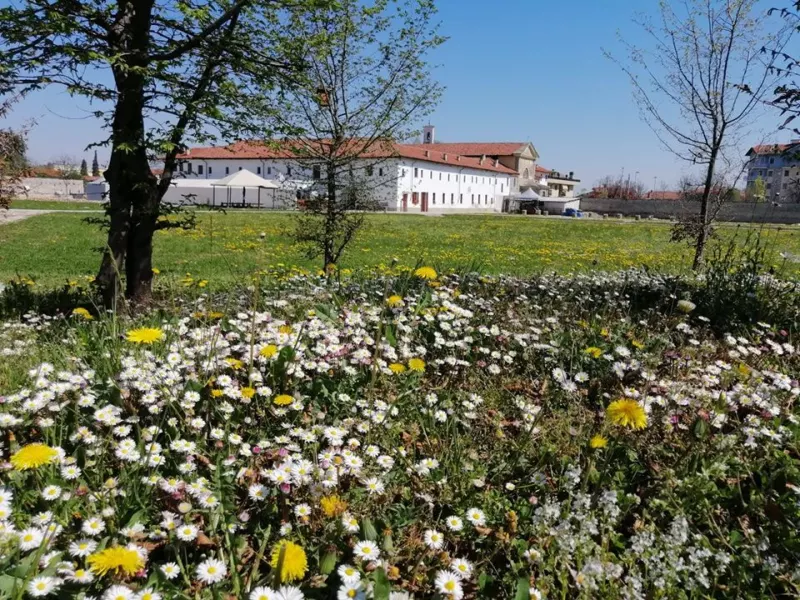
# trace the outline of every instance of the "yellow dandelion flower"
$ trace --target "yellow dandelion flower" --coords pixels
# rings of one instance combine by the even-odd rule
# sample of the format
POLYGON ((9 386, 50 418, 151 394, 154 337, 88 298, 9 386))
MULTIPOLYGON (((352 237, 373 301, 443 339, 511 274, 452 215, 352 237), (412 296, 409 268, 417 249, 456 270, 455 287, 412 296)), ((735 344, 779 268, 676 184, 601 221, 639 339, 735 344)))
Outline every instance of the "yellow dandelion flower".
POLYGON ((286 325, 281 325, 278 330, 281 334, 289 335, 292 334, 293 330, 292 326, 288 324, 284 324, 286 325))
POLYGON ((16 471, 34 469, 50 463, 58 457, 58 451, 42 443, 35 443, 24 446, 11 457, 10 462, 16 471))
POLYGON ((631 343, 635 348, 640 349, 644 348, 644 343, 638 340, 633 339, 631 343))
POLYGON ((225 359, 225 362, 232 368, 236 370, 241 369, 243 365, 242 361, 238 359, 230 357, 225 359))
POLYGON ((647 416, 643 407, 637 402, 633 400, 621 399, 613 402, 609 405, 606 411, 607 416, 612 423, 633 429, 644 429, 647 425, 647 416))
POLYGON ((111 547, 89 555, 87 559, 87 563, 92 571, 102 577, 110 572, 117 575, 131 576, 143 569, 145 564, 143 559, 137 551, 128 548, 120 547, 111 547))
POLYGON ((324 514, 328 517, 335 517, 341 515, 347 510, 348 504, 336 495, 322 497, 320 500, 320 505, 324 514))
POLYGON ((584 353, 594 358, 599 358, 603 353, 602 349, 601 349, 597 347, 592 347, 585 348, 584 353))
POLYGON ((403 298, 398 295, 393 295, 386 299, 387 305, 392 308, 402 306, 403 302, 403 298))
POLYGON ((250 399, 254 397, 256 390, 252 387, 248 386, 247 387, 243 387, 240 391, 243 398, 250 399))
POLYGON ((163 337, 163 331, 159 328, 139 328, 128 331, 126 337, 127 341, 139 344, 151 344, 162 339, 163 337))
POLYGON ((437 278, 437 272, 431 267, 424 266, 418 268, 414 271, 414 275, 420 279, 429 280, 433 280, 437 278))
POLYGON ((271 564, 272 568, 278 570, 278 578, 281 583, 286 582, 290 582, 302 579, 307 571, 307 559, 306 554, 302 547, 290 541, 285 540, 281 540, 273 549, 271 557, 271 564))
POLYGON ((219 389, 213 389, 211 392, 212 397, 216 398, 220 397, 224 394, 223 390, 219 389))
POLYGON ((291 395, 285 394, 280 394, 273 399, 273 403, 277 405, 282 406, 288 405, 293 403, 295 399, 291 395))
POLYGON ((420 372, 424 372, 426 365, 425 361, 419 358, 411 358, 408 362, 408 368, 413 371, 420 372))
POLYGON ((601 449, 606 447, 608 443, 608 439, 603 436, 598 434, 592 437, 589 444, 592 449, 601 449))
POLYGON ((274 345, 270 344, 271 345, 264 346, 259 352, 260 356, 270 359, 278 353, 278 347, 274 345))
POLYGON ((152 268, 151 270, 154 275, 157 275, 161 273, 160 269, 156 268, 152 268))
POLYGON ((94 318, 89 311, 84 308, 80 307, 76 308, 72 311, 72 316, 80 317, 85 320, 91 320, 94 318))
POLYGON ((398 363, 393 363, 389 365, 389 369, 395 374, 400 374, 405 373, 406 369, 405 365, 398 363))

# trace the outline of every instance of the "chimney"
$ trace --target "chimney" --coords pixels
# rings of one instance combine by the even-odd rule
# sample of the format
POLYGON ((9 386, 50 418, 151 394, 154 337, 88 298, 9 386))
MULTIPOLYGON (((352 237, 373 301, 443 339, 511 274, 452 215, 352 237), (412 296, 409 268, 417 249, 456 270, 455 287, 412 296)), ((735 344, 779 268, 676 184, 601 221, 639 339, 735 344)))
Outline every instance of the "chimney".
POLYGON ((456 158, 457 161, 460 161, 461 160, 461 156, 459 155, 457 155, 456 158))
POLYGON ((426 151, 425 149, 424 154, 427 159, 430 155, 429 151, 427 150, 426 151))
POLYGON ((574 172, 572 171, 570 172, 569 173, 569 178, 570 180, 574 179, 574 172))
POLYGON ((448 156, 447 153, 443 153, 443 160, 447 161, 448 160, 448 156))
POLYGON ((486 156, 485 154, 481 155, 481 156, 479 164, 482 165, 483 165, 486 158, 486 156))
POLYGON ((423 128, 423 144, 431 144, 435 143, 435 126, 429 124, 423 128))
POLYGON ((500 159, 496 158, 494 160, 494 165, 496 168, 499 164, 499 160, 500 159))

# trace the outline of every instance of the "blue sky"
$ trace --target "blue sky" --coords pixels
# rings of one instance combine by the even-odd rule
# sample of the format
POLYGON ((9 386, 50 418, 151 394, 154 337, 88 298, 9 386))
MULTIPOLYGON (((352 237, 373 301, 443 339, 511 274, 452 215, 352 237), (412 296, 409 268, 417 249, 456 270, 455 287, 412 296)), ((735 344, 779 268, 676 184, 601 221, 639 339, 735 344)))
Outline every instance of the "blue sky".
MULTIPOLYGON (((436 77, 447 87, 441 103, 429 120, 436 126, 439 141, 532 141, 540 154, 540 165, 565 172, 574 171, 584 187, 590 187, 602 176, 619 174, 623 169, 652 189, 654 178, 673 186, 687 167, 661 148, 655 136, 640 118, 624 73, 602 54, 603 47, 622 55, 616 33, 621 30, 631 42, 640 41, 638 31, 631 21, 635 11, 656 10, 657 0, 573 0, 566 2, 535 0, 438 0, 443 33, 451 39, 436 53, 436 77)), ((84 156, 91 162, 91 151, 84 151, 85 146, 104 137, 100 122, 89 115, 89 107, 54 88, 28 96, 7 120, 12 127, 32 119, 37 122, 29 135, 29 154, 33 160, 46 161, 63 155, 84 156)), ((748 145, 768 139, 788 140, 788 133, 774 133, 780 116, 767 112, 748 136, 748 145)), ((775 0, 769 5, 780 5, 782 0, 775 0)))

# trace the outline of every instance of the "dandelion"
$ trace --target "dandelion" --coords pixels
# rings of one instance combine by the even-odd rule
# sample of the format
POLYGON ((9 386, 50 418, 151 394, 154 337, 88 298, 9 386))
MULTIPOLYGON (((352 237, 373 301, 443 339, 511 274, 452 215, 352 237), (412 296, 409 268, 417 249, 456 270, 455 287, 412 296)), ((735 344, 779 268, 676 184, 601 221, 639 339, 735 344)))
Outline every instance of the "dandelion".
POLYGON ((280 406, 284 406, 289 405, 293 403, 295 399, 291 396, 286 394, 280 394, 273 399, 273 404, 280 406))
POLYGON ((136 328, 138 329, 129 330, 126 335, 127 341, 138 344, 151 344, 162 339, 163 337, 163 331, 159 328, 136 328))
POLYGON ((104 576, 110 572, 119 575, 131 576, 144 567, 144 560, 137 551, 129 548, 121 547, 111 547, 91 554, 87 559, 87 563, 92 571, 100 576, 104 576))
POLYGON ((11 456, 10 462, 16 471, 35 469, 52 462, 57 458, 58 454, 57 450, 41 443, 34 443, 25 446, 11 456))
POLYGON ((197 565, 195 572, 196 578, 202 583, 208 585, 212 585, 221 581, 227 576, 227 569, 224 562, 218 559, 210 558, 197 565))
POLYGON ((355 544, 353 551, 356 557, 363 561, 370 561, 377 560, 380 555, 380 551, 377 545, 371 541, 360 541, 355 544))
POLYGON ((633 429, 644 429, 647 425, 647 416, 642 406, 634 400, 622 399, 613 402, 609 405, 606 411, 607 416, 612 423, 633 429))
POLYGON ((426 366, 425 361, 419 358, 411 358, 408 362, 408 368, 416 372, 424 372, 426 366))
POLYGON ((589 444, 592 449, 601 449, 606 447, 608 443, 608 439, 600 434, 597 434, 591 438, 589 444))
POLYGON ((282 582, 290 582, 302 579, 307 571, 307 557, 304 549, 300 546, 288 540, 281 540, 273 549, 271 557, 271 567, 276 570, 280 569, 278 575, 278 579, 282 582))
POLYGON ((278 347, 272 344, 270 344, 261 348, 258 354, 262 357, 269 359, 275 356, 278 352, 278 347))
POLYGON ((460 600, 463 596, 463 590, 459 576, 453 572, 448 570, 442 570, 437 573, 435 580, 436 589, 442 594, 454 600, 460 600))
POLYGON ((389 367, 390 371, 395 374, 400 374, 405 373, 406 369, 405 365, 398 363, 393 363, 389 365, 389 367))
POLYGON ((388 306, 393 308, 398 307, 403 305, 403 298, 398 295, 393 295, 387 298, 386 302, 388 306))
POLYGON ((437 277, 437 272, 431 267, 423 266, 418 268, 414 271, 414 275, 419 278, 425 280, 435 280, 437 277))
POLYGON ((93 320, 93 317, 89 311, 84 308, 81 307, 73 309, 72 313, 73 316, 79 317, 85 320, 93 320))
POLYGON ((320 500, 320 505, 325 516, 329 517, 335 517, 341 515, 347 510, 348 504, 336 495, 322 497, 320 500))

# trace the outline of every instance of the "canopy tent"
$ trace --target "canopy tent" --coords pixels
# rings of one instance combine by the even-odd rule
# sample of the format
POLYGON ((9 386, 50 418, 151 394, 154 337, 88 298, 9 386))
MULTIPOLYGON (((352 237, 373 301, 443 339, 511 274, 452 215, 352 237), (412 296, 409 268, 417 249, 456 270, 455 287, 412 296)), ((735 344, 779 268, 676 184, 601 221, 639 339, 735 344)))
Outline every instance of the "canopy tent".
POLYGON ((530 188, 525 191, 519 194, 516 198, 523 200, 538 200, 542 197, 532 189, 534 188, 530 188))
POLYGON ((273 181, 265 179, 258 175, 246 169, 238 171, 212 183, 214 189, 214 193, 212 199, 212 205, 215 205, 215 192, 217 187, 223 187, 227 189, 226 198, 229 207, 232 202, 232 190, 241 187, 242 191, 242 204, 247 205, 247 188, 255 188, 258 192, 258 206, 261 207, 261 189, 273 189, 273 205, 274 203, 274 190, 280 187, 273 181))

